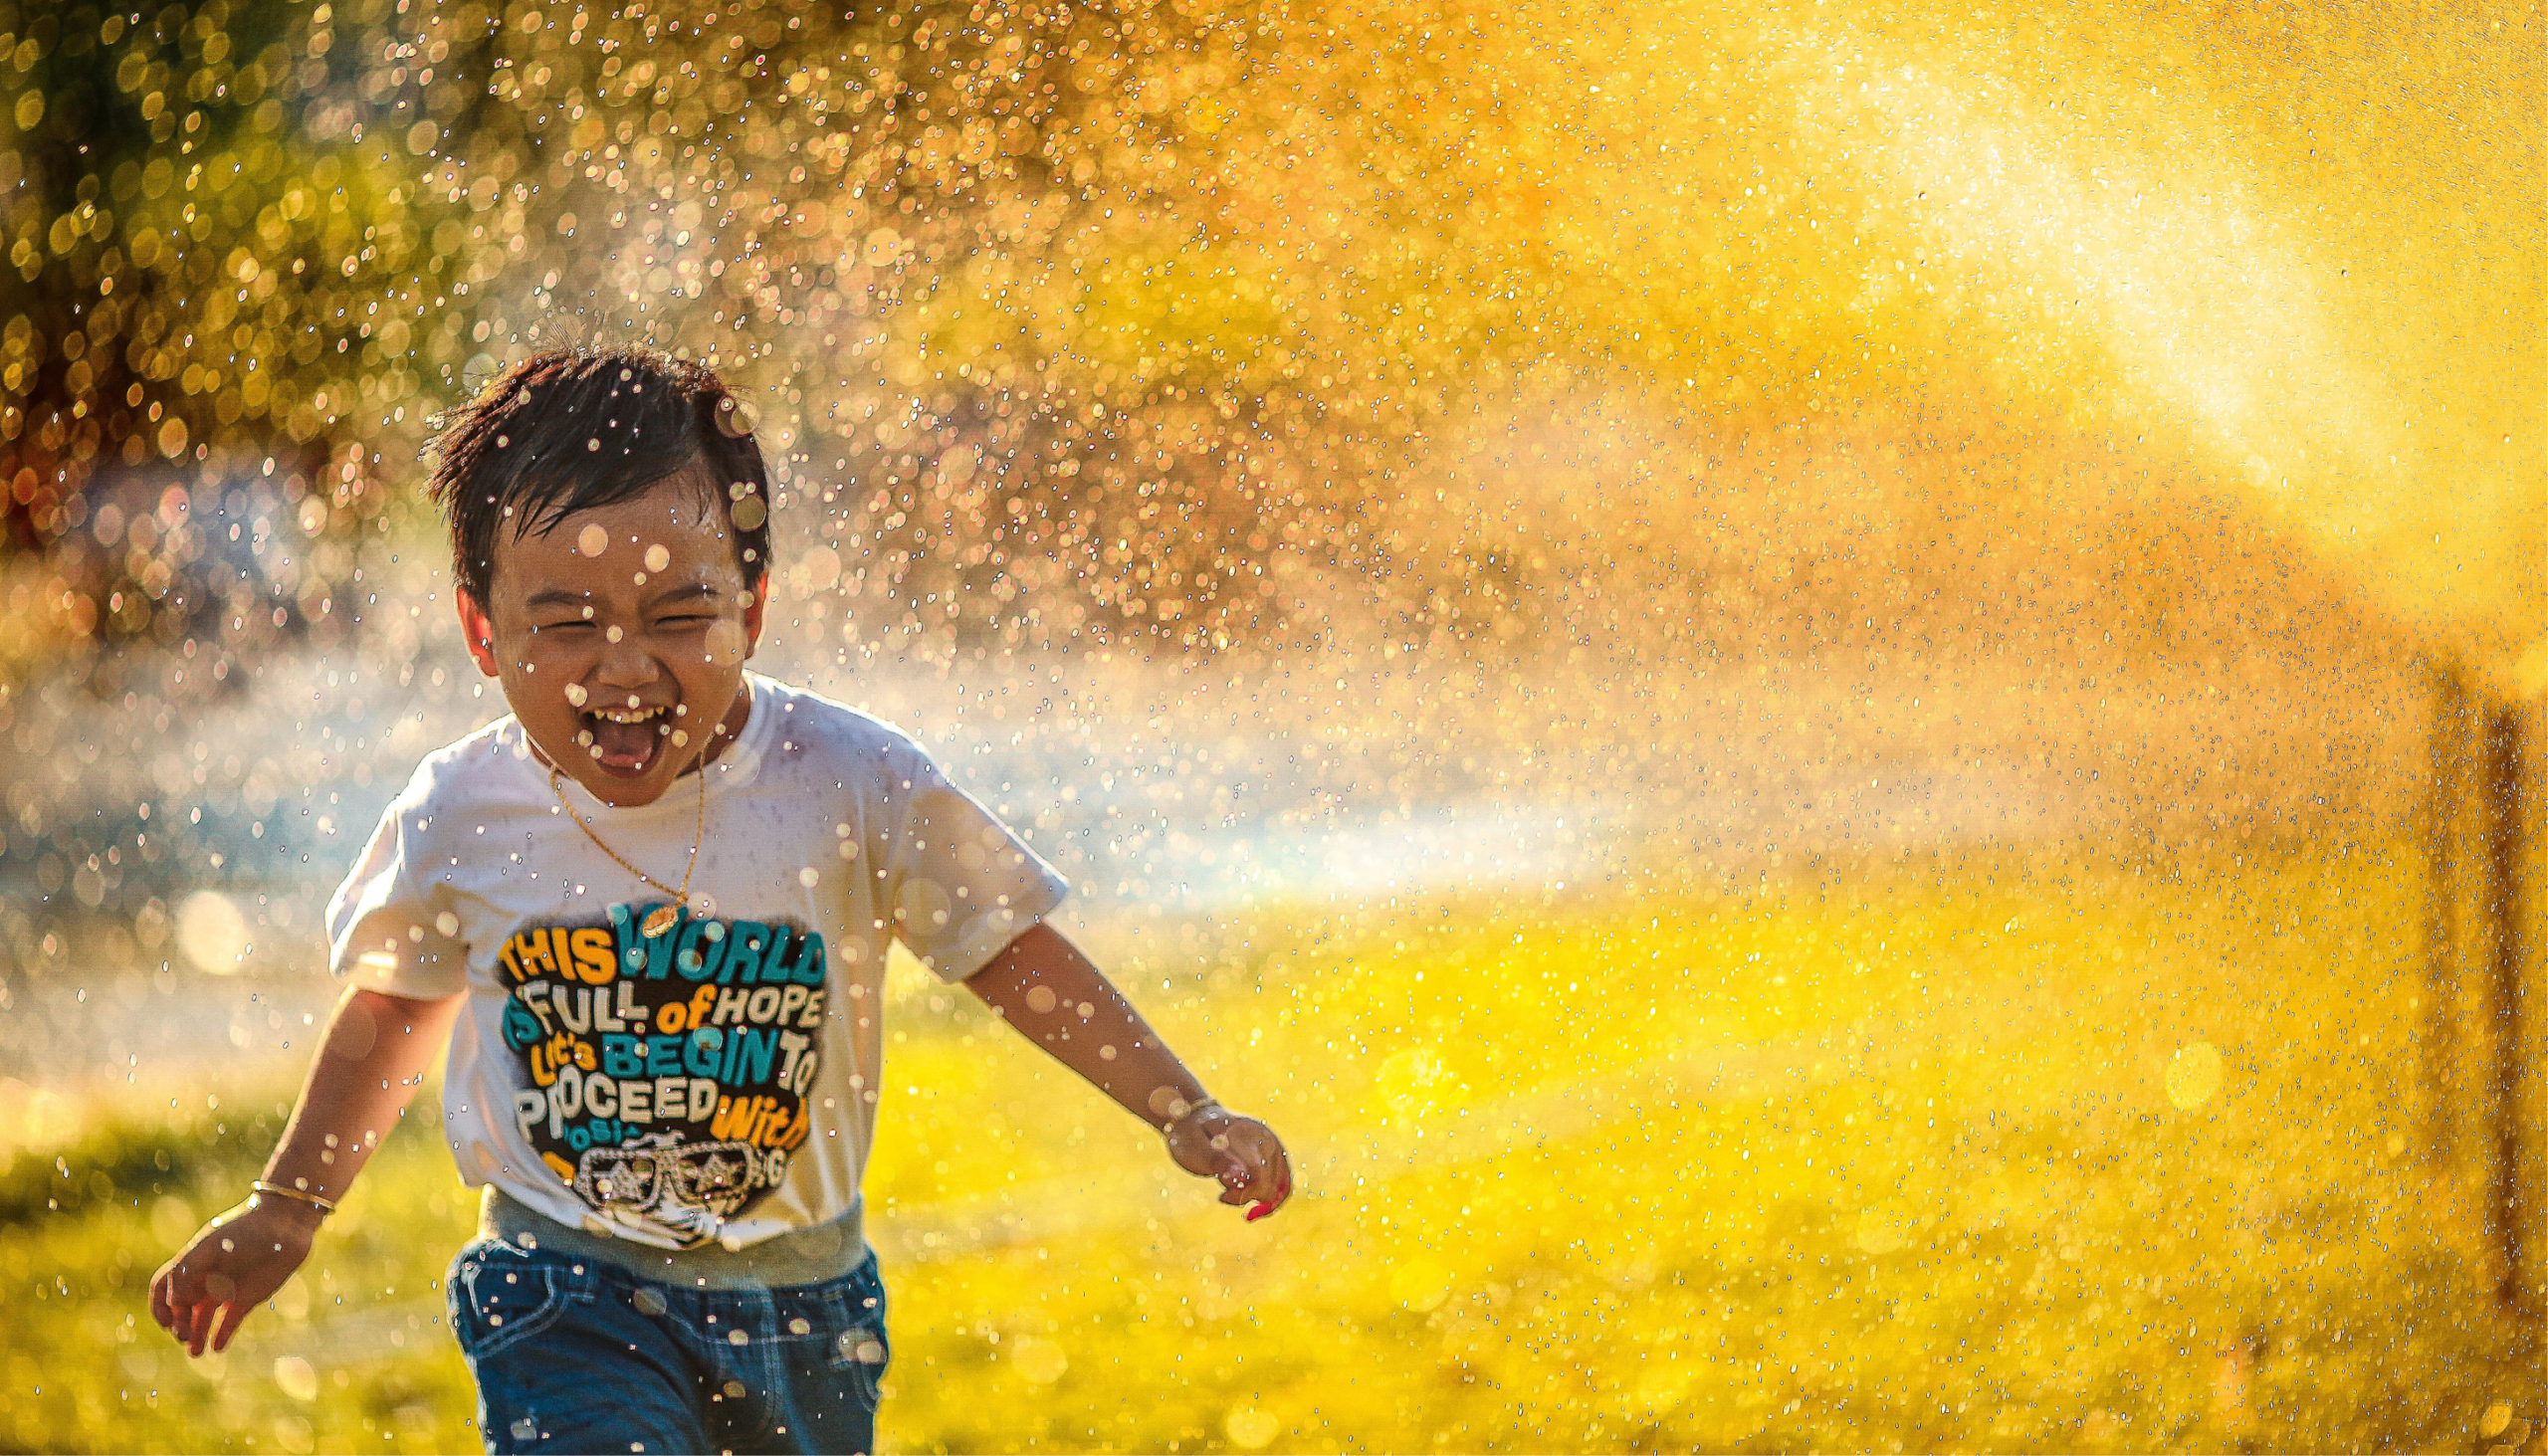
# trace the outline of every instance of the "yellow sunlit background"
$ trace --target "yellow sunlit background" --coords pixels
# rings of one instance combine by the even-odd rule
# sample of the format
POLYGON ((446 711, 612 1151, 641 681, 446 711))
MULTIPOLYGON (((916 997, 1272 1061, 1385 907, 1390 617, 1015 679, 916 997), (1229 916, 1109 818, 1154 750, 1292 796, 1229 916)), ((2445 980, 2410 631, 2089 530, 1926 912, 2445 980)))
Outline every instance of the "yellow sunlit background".
POLYGON ((755 666, 900 723, 1073 878, 1066 921, 1230 1104, 1263 1113, 1296 1148, 1302 1196, 1271 1222, 1229 1219, 1133 1126, 952 994, 899 971, 870 1221, 895 1304, 887 1450, 2543 1449, 2537 832, 2548 477, 2540 17, 2516 6, 1230 3, 819 7, 792 1, 187 0, 146 8, 0 0, 0 1251, 20 1311, 0 1335, 0 1443, 31 1449, 475 1450, 474 1403, 437 1285, 475 1210, 427 1126, 390 1144, 301 1275, 223 1357, 189 1363, 148 1322, 149 1272, 261 1167, 326 1006, 319 910, 417 756, 503 712, 451 630, 449 546, 417 490, 432 418, 536 347, 635 338, 711 361, 745 398, 777 475, 775 611, 755 666))

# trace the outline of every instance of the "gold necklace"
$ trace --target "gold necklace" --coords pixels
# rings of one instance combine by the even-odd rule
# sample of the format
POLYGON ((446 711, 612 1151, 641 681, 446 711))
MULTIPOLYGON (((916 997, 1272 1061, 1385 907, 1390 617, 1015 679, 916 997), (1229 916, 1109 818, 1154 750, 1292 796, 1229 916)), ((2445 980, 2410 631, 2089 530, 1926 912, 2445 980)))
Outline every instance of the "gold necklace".
POLYGON ((688 910, 688 891, 704 839, 706 764, 704 760, 696 771, 700 780, 698 818, 693 846, 682 884, 677 890, 654 879, 608 846, 574 810, 562 790, 562 769, 551 763, 551 787, 561 807, 591 842, 612 860, 646 885, 674 896, 680 908, 662 906, 645 916, 640 928, 646 938, 662 936, 678 923, 679 912, 688 910))

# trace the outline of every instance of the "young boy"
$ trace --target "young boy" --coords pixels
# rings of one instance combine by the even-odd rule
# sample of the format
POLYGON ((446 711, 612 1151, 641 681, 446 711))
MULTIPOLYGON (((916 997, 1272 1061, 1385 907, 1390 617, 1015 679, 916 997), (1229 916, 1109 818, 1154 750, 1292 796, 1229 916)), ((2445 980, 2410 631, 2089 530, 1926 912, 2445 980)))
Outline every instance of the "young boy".
POLYGON ((641 350, 542 353, 511 370, 444 429, 431 485, 452 528, 458 607, 478 667, 500 681, 512 715, 425 758, 330 905, 331 968, 351 983, 328 1025, 291 1124, 249 1199, 214 1220, 153 1278, 153 1314, 192 1354, 221 1348, 307 1257, 314 1235, 396 1120, 448 1032, 447 1130, 465 1181, 485 1188, 480 1233, 451 1266, 448 1307, 480 1389, 480 1425, 490 1451, 868 1451, 888 1345, 876 1258, 863 1237, 860 1186, 881 1086, 883 965, 892 938, 1165 1135, 1170 1157, 1261 1217, 1289 1196, 1291 1170, 1271 1130, 1219 1106, 1097 969, 1043 920, 1066 892, 1061 879, 898 730, 852 710, 745 672, 763 620, 770 565, 767 473, 724 386, 706 369, 641 350))

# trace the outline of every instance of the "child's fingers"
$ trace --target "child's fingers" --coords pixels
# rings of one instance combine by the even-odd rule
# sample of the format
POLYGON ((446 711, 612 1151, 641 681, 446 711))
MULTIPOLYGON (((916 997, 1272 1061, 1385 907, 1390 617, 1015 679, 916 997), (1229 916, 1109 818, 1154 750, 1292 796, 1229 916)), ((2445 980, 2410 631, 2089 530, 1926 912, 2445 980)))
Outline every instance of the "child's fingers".
POLYGON ((165 1318, 162 1323, 174 1340, 182 1346, 189 1341, 192 1329, 192 1305, 194 1297, 185 1287, 183 1272, 172 1272, 168 1279, 165 1294, 165 1318))
POLYGON ((220 1322, 226 1317, 233 1328, 245 1316, 252 1303, 241 1301, 237 1280, 231 1274, 217 1270, 206 1275, 202 1282, 202 1295, 198 1303, 197 1345, 218 1351, 221 1345, 212 1342, 220 1322))
POLYGON ((190 1324, 188 1346, 191 1354, 200 1355, 207 1349, 216 1320, 222 1308, 221 1303, 208 1296, 198 1298, 190 1307, 190 1324))
POLYGON ((219 1324, 212 1337, 211 1348, 216 1353, 224 1351, 249 1312, 250 1307, 237 1304, 221 1306, 219 1324))
POLYGON ((192 1281, 188 1301, 190 1328, 187 1342, 192 1354, 200 1355, 210 1343, 220 1316, 235 1304, 237 1293, 235 1279, 216 1270, 192 1281))
POLYGON ((1269 1168, 1273 1188, 1266 1198, 1261 1212, 1252 1213, 1250 1217, 1260 1217, 1270 1213, 1284 1204, 1292 1193, 1293 1175, 1285 1150, 1277 1144, 1272 1148, 1269 1168))
POLYGON ((1246 1159, 1231 1150, 1222 1150, 1217 1153, 1218 1167, 1215 1174, 1223 1189, 1218 1201, 1234 1206, 1246 1200, 1246 1190, 1253 1178, 1253 1172, 1246 1159))
POLYGON ((1247 1216, 1250 1222, 1271 1215, 1287 1202, 1292 1192, 1293 1178, 1287 1155, 1278 1142, 1269 1138, 1268 1156, 1266 1166, 1268 1188, 1247 1216))
POLYGON ((168 1269, 164 1268, 153 1277, 150 1288, 150 1309, 153 1320, 164 1330, 174 1332, 174 1314, 169 1302, 169 1286, 173 1276, 168 1269))
POLYGON ((1233 1117, 1216 1130, 1206 1148, 1195 1148, 1210 1170, 1185 1162, 1190 1170, 1213 1177, 1222 1186, 1217 1201, 1228 1206, 1257 1205, 1248 1215, 1250 1221, 1268 1215, 1289 1198, 1293 1173, 1280 1140, 1259 1121, 1233 1117))
POLYGON ((1249 1201, 1259 1205, 1248 1214, 1251 1221, 1269 1214, 1288 1197, 1291 1178, 1288 1161, 1278 1140, 1260 1125, 1243 1128, 1233 1136, 1231 1148, 1245 1175, 1236 1181, 1223 1177, 1227 1190, 1221 1201, 1234 1205, 1249 1201))
POLYGON ((1250 1188, 1261 1196, 1270 1195, 1276 1188, 1287 1188, 1290 1181, 1290 1169, 1287 1156, 1281 1143, 1269 1130, 1260 1125, 1250 1130, 1245 1151, 1256 1177, 1250 1188))

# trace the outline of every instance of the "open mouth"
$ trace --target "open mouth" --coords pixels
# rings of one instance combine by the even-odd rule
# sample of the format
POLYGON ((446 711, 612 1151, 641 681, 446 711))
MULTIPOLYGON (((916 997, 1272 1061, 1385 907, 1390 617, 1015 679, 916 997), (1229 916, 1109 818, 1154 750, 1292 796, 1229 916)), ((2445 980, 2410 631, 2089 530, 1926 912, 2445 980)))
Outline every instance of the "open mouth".
POLYGON ((673 704, 589 709, 578 715, 583 727, 577 737, 598 764, 616 774, 631 776, 642 774, 652 765, 664 739, 670 734, 675 712, 673 704))

